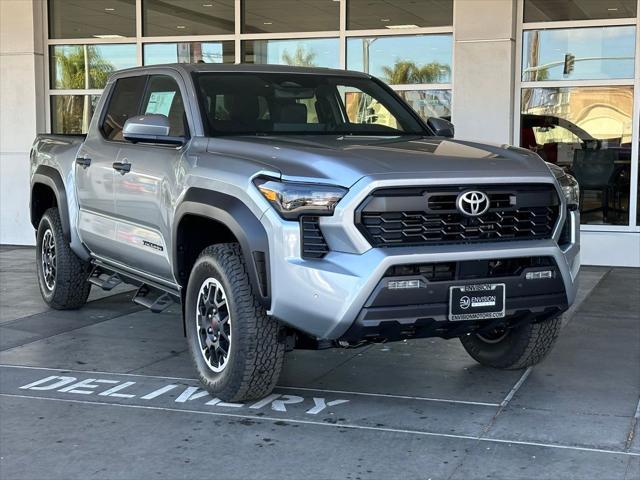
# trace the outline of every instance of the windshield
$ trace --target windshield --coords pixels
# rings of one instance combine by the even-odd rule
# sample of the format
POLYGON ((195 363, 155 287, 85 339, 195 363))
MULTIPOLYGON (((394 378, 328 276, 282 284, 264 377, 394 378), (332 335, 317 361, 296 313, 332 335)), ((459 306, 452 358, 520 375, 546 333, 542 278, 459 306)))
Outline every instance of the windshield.
POLYGON ((209 136, 236 134, 290 134, 381 135, 426 134, 424 128, 407 106, 399 101, 382 86, 373 80, 340 76, 324 76, 316 74, 248 73, 205 73, 194 73, 194 80, 198 94, 205 127, 209 136))

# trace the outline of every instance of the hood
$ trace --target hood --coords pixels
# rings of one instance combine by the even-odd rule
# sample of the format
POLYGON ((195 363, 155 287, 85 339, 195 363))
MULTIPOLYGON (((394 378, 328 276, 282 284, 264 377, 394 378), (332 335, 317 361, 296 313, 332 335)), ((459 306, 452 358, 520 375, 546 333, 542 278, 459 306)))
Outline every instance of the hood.
POLYGON ((263 164, 270 169, 279 171, 283 178, 315 181, 349 187, 364 176, 400 175, 404 177, 437 177, 439 172, 451 176, 474 177, 505 177, 549 176, 550 172, 541 158, 534 153, 524 149, 503 145, 484 144, 475 142, 431 137, 384 137, 307 135, 303 136, 258 136, 214 137, 209 140, 208 152, 244 158, 263 164))

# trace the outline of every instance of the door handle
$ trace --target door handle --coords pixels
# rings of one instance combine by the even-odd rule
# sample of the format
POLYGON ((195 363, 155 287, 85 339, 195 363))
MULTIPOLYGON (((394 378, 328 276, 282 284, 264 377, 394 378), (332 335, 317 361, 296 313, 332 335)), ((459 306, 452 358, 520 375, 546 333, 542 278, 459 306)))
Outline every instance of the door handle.
POLYGON ((131 164, 127 162, 114 162, 112 165, 115 170, 119 172, 123 175, 131 170, 131 164))
POLYGON ((85 157, 77 157, 76 160, 76 164, 83 167, 85 169, 90 166, 91 162, 91 158, 85 157))

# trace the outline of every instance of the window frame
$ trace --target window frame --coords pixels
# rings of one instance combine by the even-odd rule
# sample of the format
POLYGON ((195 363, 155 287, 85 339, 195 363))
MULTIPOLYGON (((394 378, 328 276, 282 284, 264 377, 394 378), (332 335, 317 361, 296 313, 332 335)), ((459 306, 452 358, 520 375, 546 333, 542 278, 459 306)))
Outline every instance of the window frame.
MULTIPOLYGON (((392 97, 394 101, 399 102, 402 109, 417 122, 419 126, 423 128, 424 132, 429 135, 435 135, 432 129, 422 117, 402 99, 394 89, 375 77, 371 77, 371 81, 379 87, 386 93, 392 97)), ((210 127, 206 112, 203 110, 204 102, 201 91, 198 87, 198 76, 208 74, 195 71, 191 73, 191 81, 194 87, 196 106, 196 110, 200 116, 204 135, 212 137, 230 135, 239 135, 237 134, 217 134, 210 127)), ((208 72, 217 75, 233 75, 233 73, 225 72, 208 72)), ((341 112, 347 120, 348 118, 346 110, 341 112)), ((302 73, 299 75, 316 75, 312 73, 302 73)))
POLYGON ((632 147, 631 160, 628 221, 627 225, 599 224, 580 224, 580 230, 586 232, 640 232, 640 224, 637 220, 638 216, 638 195, 640 191, 640 180, 638 176, 640 157, 640 54, 640 0, 638 0, 637 16, 617 19, 573 20, 566 21, 524 22, 524 0, 517 0, 517 14, 515 45, 516 49, 514 75, 513 144, 519 146, 522 109, 522 90, 529 88, 579 87, 620 86, 630 86, 633 90, 632 130, 631 141, 632 147), (567 29, 591 27, 613 27, 616 26, 636 26, 635 45, 634 78, 624 79, 524 81, 522 79, 524 36, 524 32, 530 30, 544 30, 567 29))
POLYGON ((133 116, 139 115, 142 99, 146 90, 149 75, 145 73, 146 74, 130 75, 124 75, 115 79, 108 84, 108 92, 106 92, 106 97, 102 109, 100 113, 99 122, 97 126, 102 139, 105 141, 117 143, 130 143, 124 140, 116 140, 108 138, 103 128, 109 107, 114 98, 117 83, 121 80, 138 77, 145 77, 141 95, 136 110, 133 116))
MULTIPOLYGON (((184 106, 185 128, 185 143, 178 148, 184 147, 192 137, 193 125, 193 121, 191 117, 190 109, 185 101, 189 96, 185 90, 184 85, 180 76, 164 69, 159 69, 158 71, 148 70, 134 74, 125 74, 118 75, 112 79, 105 88, 103 95, 106 95, 97 126, 98 130, 103 141, 121 144, 133 144, 125 140, 116 140, 107 138, 103 130, 103 126, 108 108, 113 98, 117 81, 127 78, 140 77, 145 77, 144 86, 138 104, 135 115, 141 115, 143 101, 147 94, 151 76, 166 76, 175 81, 184 106)), ((176 145, 157 143, 145 143, 144 146, 149 146, 175 149, 176 145)))
MULTIPOLYGON (((112 38, 89 38, 55 39, 49 38, 48 1, 41 2, 44 17, 47 21, 43 22, 44 37, 46 46, 44 50, 45 96, 44 106, 46 131, 51 131, 51 95, 95 95, 100 96, 107 93, 108 84, 105 88, 81 89, 51 89, 50 81, 51 75, 49 53, 51 45, 83 45, 132 43, 136 44, 136 66, 144 66, 143 51, 145 45, 151 43, 213 42, 224 41, 234 41, 234 64, 242 63, 243 55, 243 42, 249 40, 285 40, 323 38, 338 38, 338 69, 346 69, 346 44, 349 37, 368 37, 443 34, 454 34, 453 24, 445 26, 412 28, 396 30, 392 29, 347 30, 347 0, 339 0, 339 20, 337 29, 329 31, 267 33, 242 33, 242 0, 235 0, 234 32, 230 34, 212 35, 143 36, 143 17, 142 0, 136 0, 136 36, 112 38)), ((451 73, 451 81, 447 83, 394 85, 391 86, 394 91, 405 90, 450 90, 453 94, 454 62, 452 58, 451 73)), ((192 132, 195 124, 193 119, 194 111, 188 107, 187 118, 192 132)), ((184 85, 180 85, 184 99, 184 85)))

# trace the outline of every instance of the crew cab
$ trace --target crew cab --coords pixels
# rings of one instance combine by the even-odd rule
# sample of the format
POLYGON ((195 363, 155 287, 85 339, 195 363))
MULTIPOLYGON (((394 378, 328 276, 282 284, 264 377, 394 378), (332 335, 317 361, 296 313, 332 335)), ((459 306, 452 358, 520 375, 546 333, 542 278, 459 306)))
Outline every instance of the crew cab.
POLYGON ((354 347, 370 342, 427 337, 458 338, 471 356, 481 364, 503 369, 524 368, 540 361, 552 347, 561 329, 561 315, 575 299, 579 266, 579 194, 576 181, 562 169, 521 148, 453 139, 453 125, 435 117, 425 122, 388 86, 368 74, 338 70, 275 66, 182 64, 141 67, 113 73, 97 106, 86 136, 38 135, 31 151, 31 221, 37 232, 37 277, 43 298, 53 309, 81 308, 93 286, 109 290, 122 281, 138 286, 133 300, 158 312, 175 302, 182 304, 182 320, 194 365, 205 388, 222 401, 237 401, 265 397, 275 386, 289 347, 354 347))

